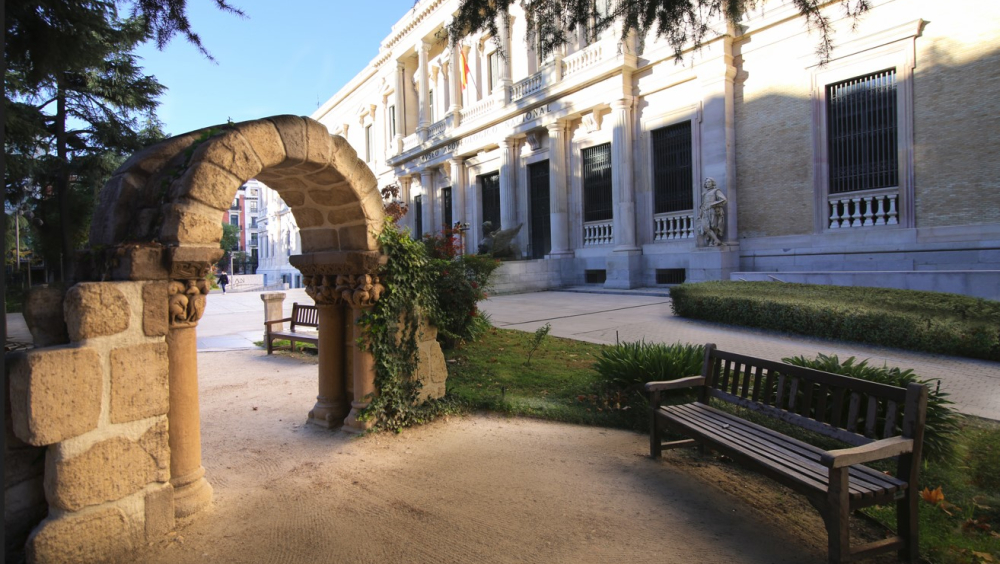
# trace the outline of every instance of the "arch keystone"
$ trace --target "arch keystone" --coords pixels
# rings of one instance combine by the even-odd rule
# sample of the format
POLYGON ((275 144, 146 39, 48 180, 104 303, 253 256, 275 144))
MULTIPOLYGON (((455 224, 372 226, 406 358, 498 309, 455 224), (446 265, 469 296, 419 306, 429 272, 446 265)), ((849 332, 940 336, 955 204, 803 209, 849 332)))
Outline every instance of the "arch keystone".
POLYGON ((229 172, 238 179, 246 179, 254 177, 262 170, 263 166, 255 151, 239 131, 230 130, 199 146, 192 156, 191 163, 211 163, 229 172))
POLYGON ((249 146, 253 149, 263 168, 277 166, 286 160, 287 156, 280 136, 274 124, 265 119, 243 122, 235 125, 234 129, 242 135, 249 146))

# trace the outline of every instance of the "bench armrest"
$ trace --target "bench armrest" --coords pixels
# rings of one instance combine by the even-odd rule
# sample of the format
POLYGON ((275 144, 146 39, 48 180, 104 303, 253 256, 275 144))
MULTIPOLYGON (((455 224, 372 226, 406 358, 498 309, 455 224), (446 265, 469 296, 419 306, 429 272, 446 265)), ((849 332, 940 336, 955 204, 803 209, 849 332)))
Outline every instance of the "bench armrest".
POLYGON ((264 323, 269 326, 278 323, 283 323, 292 321, 292 318, 284 318, 282 319, 265 321, 264 323))
POLYGON ((868 444, 850 448, 833 450, 822 453, 820 463, 829 468, 838 468, 888 458, 913 451, 913 439, 901 437, 892 437, 872 442, 868 444))
POLYGON ((702 376, 690 376, 670 381, 665 381, 649 382, 645 384, 645 392, 657 392, 694 387, 704 385, 706 379, 702 376))

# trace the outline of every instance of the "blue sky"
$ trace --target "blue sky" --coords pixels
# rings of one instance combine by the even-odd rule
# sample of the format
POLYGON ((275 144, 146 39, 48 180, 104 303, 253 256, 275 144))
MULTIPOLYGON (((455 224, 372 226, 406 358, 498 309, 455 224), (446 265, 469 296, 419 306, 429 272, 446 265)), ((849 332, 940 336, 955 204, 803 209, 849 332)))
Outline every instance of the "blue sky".
POLYGON ((280 114, 309 115, 359 72, 377 55, 380 42, 389 34, 391 27, 413 7, 415 0, 327 0, 229 0, 248 14, 244 19, 219 11, 212 0, 190 0, 187 5, 192 26, 216 61, 210 62, 182 37, 175 37, 162 52, 147 44, 138 50, 145 73, 153 75, 169 89, 160 98, 159 116, 167 133, 173 135, 231 120, 240 121, 280 114))

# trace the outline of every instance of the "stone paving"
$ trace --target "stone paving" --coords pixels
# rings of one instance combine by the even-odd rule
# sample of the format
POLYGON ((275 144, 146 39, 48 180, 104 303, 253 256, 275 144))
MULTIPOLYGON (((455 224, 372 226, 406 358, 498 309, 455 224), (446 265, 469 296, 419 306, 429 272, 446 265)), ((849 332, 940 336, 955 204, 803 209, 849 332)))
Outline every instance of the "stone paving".
MULTIPOLYGON (((632 291, 594 292, 592 288, 570 288, 565 291, 493 296, 482 305, 497 327, 533 331, 546 323, 552 323, 551 335, 603 344, 627 341, 714 343, 723 349, 775 360, 797 355, 835 354, 842 358, 854 356, 872 363, 911 368, 922 378, 940 378, 942 389, 963 413, 1000 421, 1000 363, 801 337, 679 318, 673 315, 667 290, 643 289, 632 291)), ((198 326, 198 350, 204 352, 255 348, 254 342, 263 339, 263 303, 258 292, 224 294, 214 290, 209 296, 205 314, 198 326)), ((302 289, 285 290, 284 315, 290 315, 292 303, 313 304, 302 289)), ((19 313, 8 316, 9 338, 30 338, 19 313)))

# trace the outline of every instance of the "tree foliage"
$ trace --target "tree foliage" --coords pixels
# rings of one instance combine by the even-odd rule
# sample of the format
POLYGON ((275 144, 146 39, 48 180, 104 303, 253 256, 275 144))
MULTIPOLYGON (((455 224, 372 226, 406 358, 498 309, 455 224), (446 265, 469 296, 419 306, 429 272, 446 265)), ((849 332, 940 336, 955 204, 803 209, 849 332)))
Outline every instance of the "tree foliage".
POLYGON ((71 252, 85 240, 91 211, 101 186, 127 156, 164 136, 155 115, 156 99, 165 89, 154 77, 144 74, 132 50, 149 38, 146 22, 136 18, 120 19, 115 2, 97 0, 39 0, 35 2, 20 2, 7 6, 5 55, 8 67, 5 76, 5 194, 8 207, 30 207, 41 226, 37 240, 42 254, 54 262, 71 257, 71 252))
MULTIPOLYGON (((519 2, 526 13, 528 44, 538 43, 544 52, 566 44, 580 28, 593 40, 617 21, 621 22, 620 39, 623 43, 634 32, 641 38, 651 31, 670 45, 678 58, 686 48, 699 47, 712 31, 713 25, 724 19, 735 25, 750 11, 763 4, 767 0, 524 0, 519 2)), ((452 43, 471 33, 485 31, 499 37, 502 19, 516 0, 462 0, 458 13, 448 30, 452 43)), ((816 52, 825 60, 833 48, 831 21, 821 10, 831 0, 792 0, 809 25, 820 32, 821 40, 816 52)), ((847 16, 855 19, 870 8, 870 0, 836 0, 847 16)))

